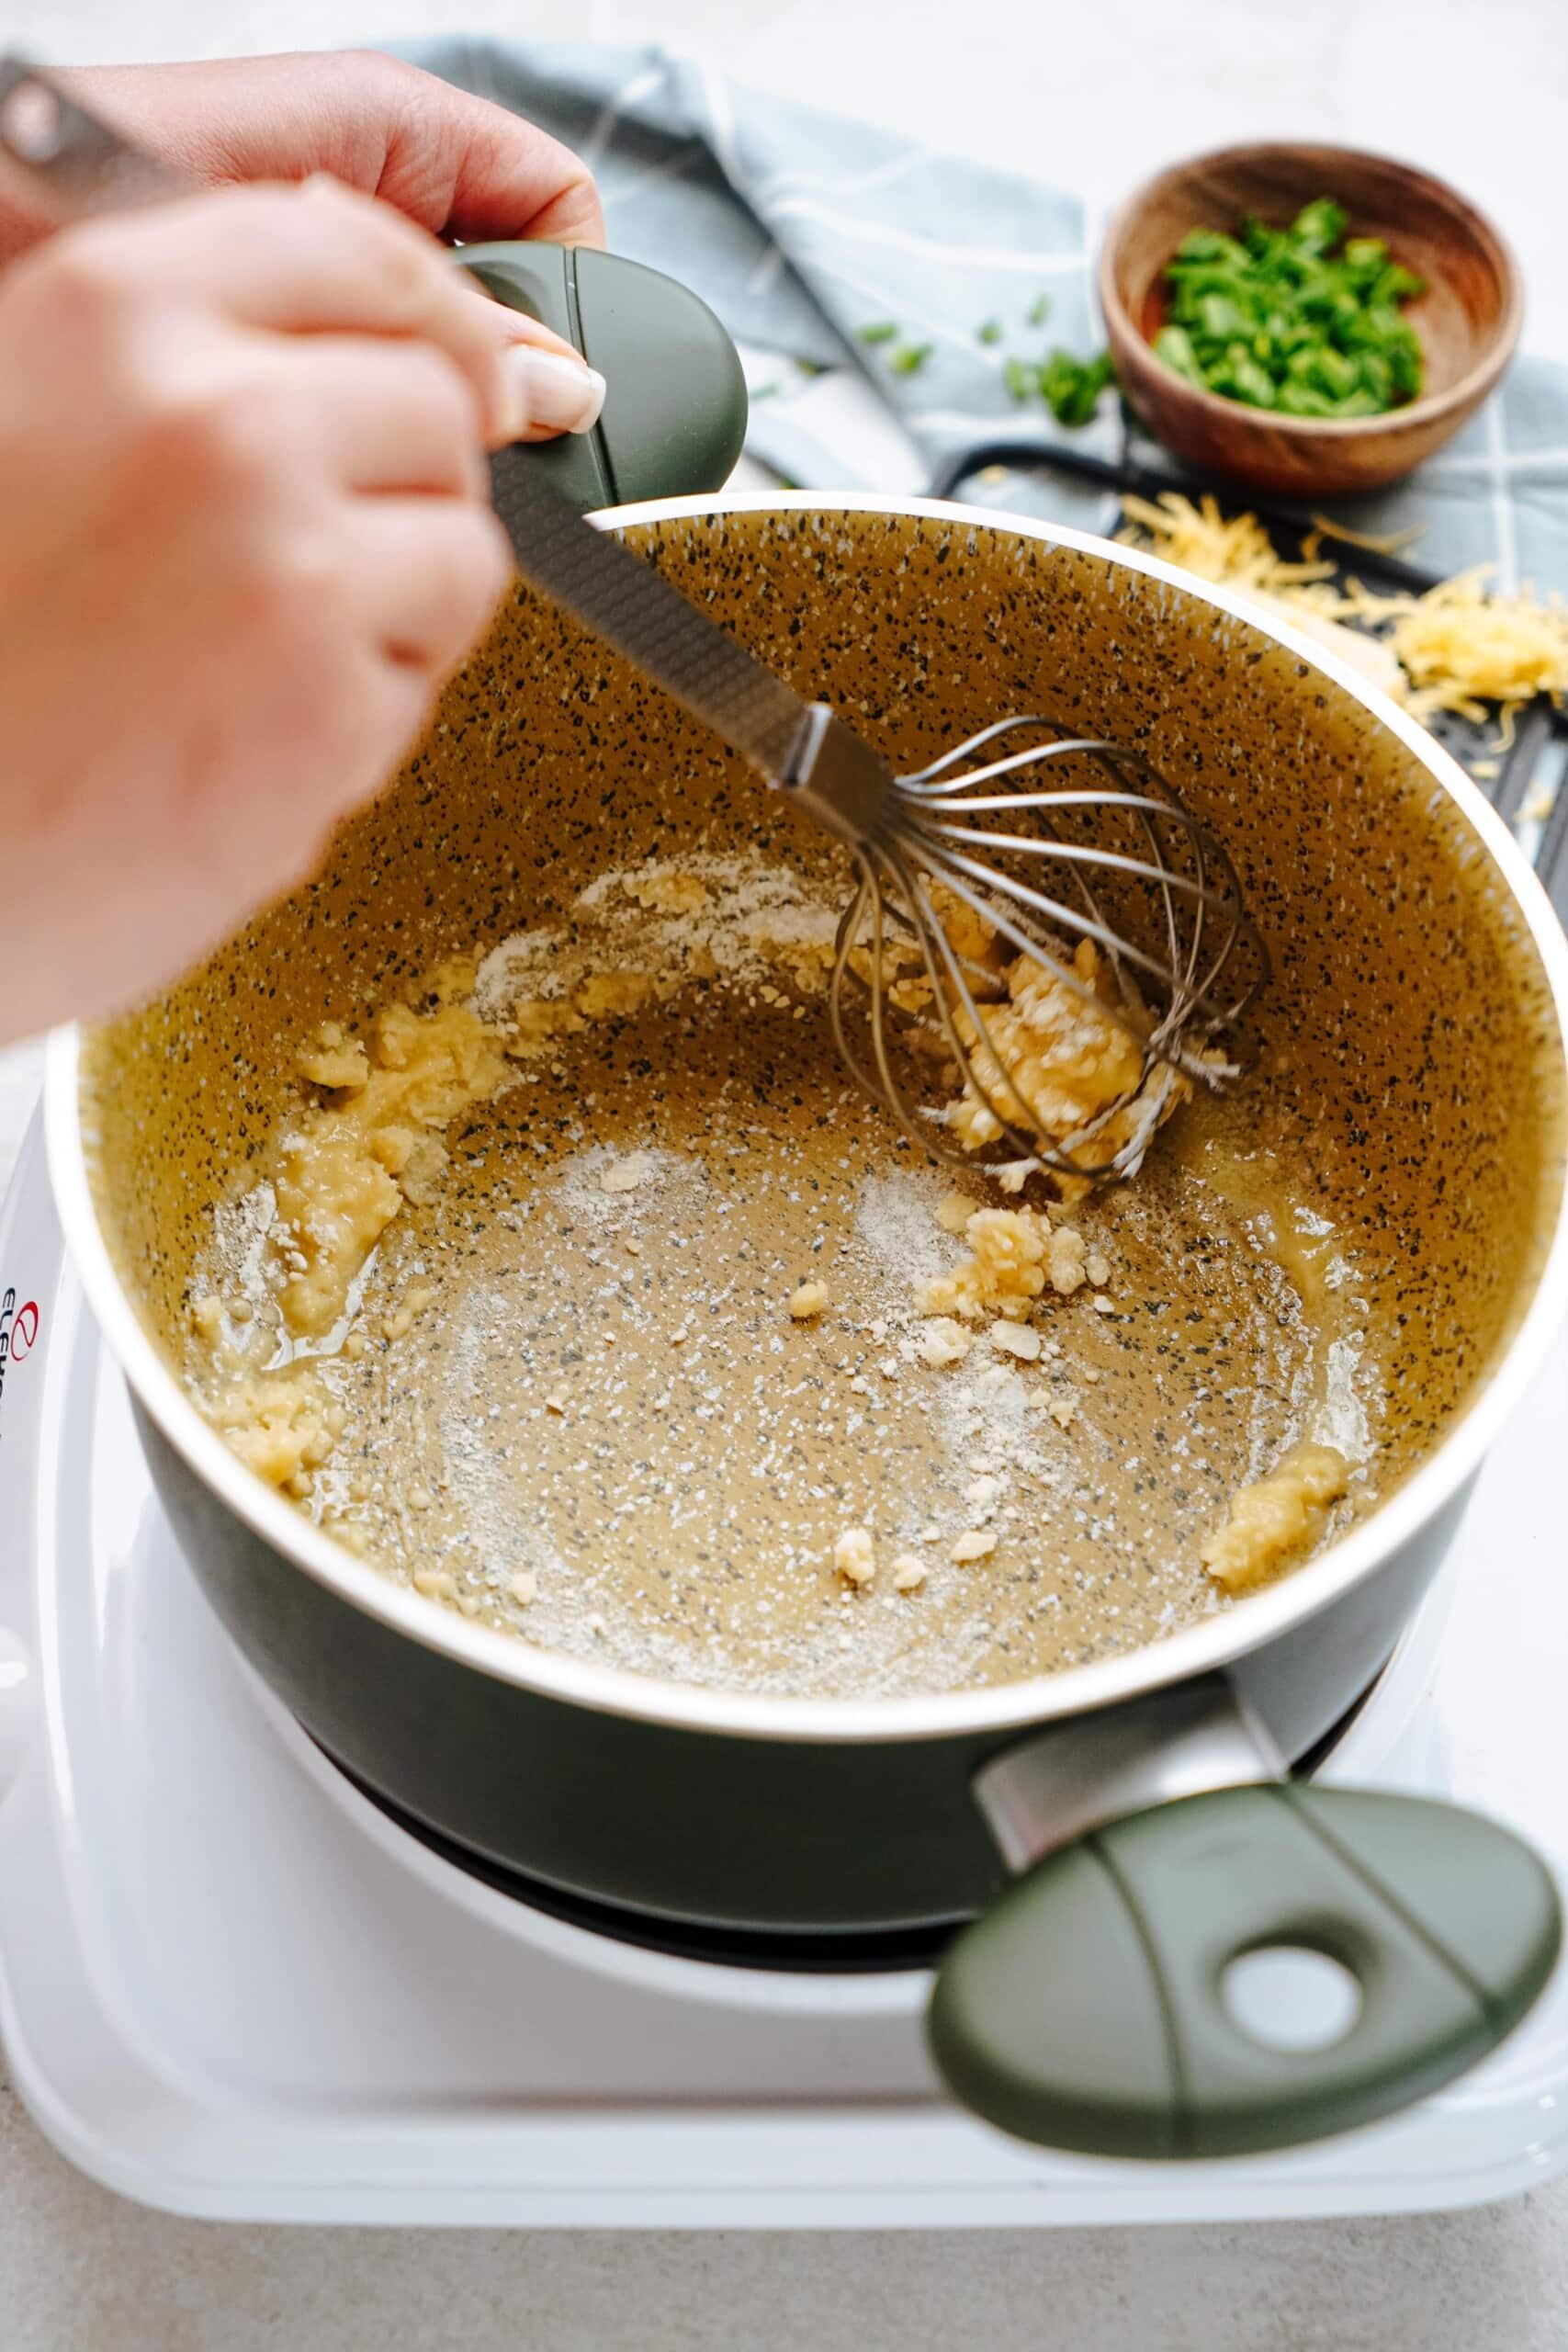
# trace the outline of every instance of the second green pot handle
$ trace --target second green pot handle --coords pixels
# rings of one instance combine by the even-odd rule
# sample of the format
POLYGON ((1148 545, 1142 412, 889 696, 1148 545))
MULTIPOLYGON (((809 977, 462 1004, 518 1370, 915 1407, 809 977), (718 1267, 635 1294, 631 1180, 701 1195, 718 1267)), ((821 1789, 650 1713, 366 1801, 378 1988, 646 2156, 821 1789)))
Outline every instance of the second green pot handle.
POLYGON ((1451 2080, 1494 2049, 1526 2013, 1549 1978, 1562 1945, 1558 1892, 1544 1866, 1517 1838, 1479 1815, 1424 1798, 1279 1781, 1223 1788, 1157 1805, 1095 1828, 1033 1865, 951 1949, 938 1977, 928 2022, 933 2053, 951 2087, 972 2110, 1022 2140, 1113 2157, 1201 2158, 1286 2148, 1389 2115, 1451 2080), (1282 2048, 1254 2038, 1227 2004, 1226 1973, 1238 1957, 1280 1947, 1327 1955, 1357 1979, 1360 2007, 1348 2029, 1325 2048, 1282 2048))

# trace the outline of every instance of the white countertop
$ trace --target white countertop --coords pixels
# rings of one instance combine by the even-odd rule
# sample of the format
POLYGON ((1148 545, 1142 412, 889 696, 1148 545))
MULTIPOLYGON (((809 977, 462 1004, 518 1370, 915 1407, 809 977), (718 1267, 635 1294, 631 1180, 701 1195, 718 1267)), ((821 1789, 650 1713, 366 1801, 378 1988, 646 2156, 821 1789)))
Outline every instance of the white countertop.
MULTIPOLYGON (((795 2236, 310 2232, 189 2223, 141 2211, 85 2181, 51 2152, 10 2094, 0 2087, 0 2342, 8 2352, 377 2352, 394 2346, 658 2352, 765 2352, 809 2342, 820 2352, 912 2352, 978 2341, 998 2352, 1052 2345, 1089 2352, 1556 2352, 1568 2344, 1568 2180, 1511 2206, 1432 2219, 1134 2232, 795 2236)), ((1093 0, 1068 8, 1042 0, 901 0, 894 39, 888 0, 140 0, 133 34, 120 0, 11 0, 4 39, 46 60, 218 54, 463 29, 699 49, 737 77, 850 113, 880 117, 1084 191, 1100 206, 1168 158, 1232 138, 1309 134, 1398 153, 1450 175, 1496 215, 1521 252, 1530 292, 1529 345, 1568 360, 1568 217, 1562 188, 1562 125, 1568 119, 1568 0, 1315 0, 1311 9, 1259 0, 1093 0)), ((0 1183, 4 1183, 37 1083, 37 1054, 0 1057, 0 1183)))

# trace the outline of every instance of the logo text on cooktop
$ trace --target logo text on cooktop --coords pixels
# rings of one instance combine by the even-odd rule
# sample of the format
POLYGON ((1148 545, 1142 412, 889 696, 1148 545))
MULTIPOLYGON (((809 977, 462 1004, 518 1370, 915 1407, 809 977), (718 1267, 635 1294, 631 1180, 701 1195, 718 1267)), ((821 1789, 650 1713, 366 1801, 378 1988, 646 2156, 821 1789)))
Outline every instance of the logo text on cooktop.
POLYGON ((12 1367, 20 1365, 32 1351, 39 1337, 39 1313, 37 1302, 29 1300, 18 1305, 15 1287, 7 1287, 0 1296, 0 1404, 3 1404, 6 1374, 12 1367))

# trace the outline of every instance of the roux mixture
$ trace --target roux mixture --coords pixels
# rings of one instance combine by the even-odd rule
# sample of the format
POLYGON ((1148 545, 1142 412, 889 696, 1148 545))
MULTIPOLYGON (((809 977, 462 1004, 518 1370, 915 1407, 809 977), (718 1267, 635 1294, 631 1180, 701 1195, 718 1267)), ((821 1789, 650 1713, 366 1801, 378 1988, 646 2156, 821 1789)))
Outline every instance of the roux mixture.
MULTIPOLYGON (((220 1210, 193 1314, 189 1377, 237 1453, 349 1544, 434 1599, 539 1642, 691 1681, 828 1694, 995 1682, 1141 1644, 1303 1556, 1373 1445, 1381 1398, 1359 1355, 1355 1268, 1235 1102, 1161 1100, 1177 1120, 1134 1183, 1067 1203, 953 1184, 846 1082, 821 1012, 835 920, 780 868, 697 856, 603 877, 581 896, 571 929, 505 941, 478 967, 445 967, 418 1002, 384 1004, 359 1035, 331 1025, 299 1047, 299 1110, 274 1140, 263 1182, 220 1210)), ((1070 1125, 1125 1085, 1121 1032, 999 958, 981 933, 964 950, 990 961, 1032 1100, 1055 1087, 1070 1125)), ((987 1139, 973 1097, 948 1106, 960 1140, 987 1139)))

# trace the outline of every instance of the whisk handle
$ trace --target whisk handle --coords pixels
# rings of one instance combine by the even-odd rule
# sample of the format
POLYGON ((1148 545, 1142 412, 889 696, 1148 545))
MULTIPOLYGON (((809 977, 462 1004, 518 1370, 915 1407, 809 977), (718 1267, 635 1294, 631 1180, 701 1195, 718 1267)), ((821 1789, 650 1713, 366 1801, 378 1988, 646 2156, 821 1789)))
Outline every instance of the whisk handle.
POLYGON ((806 813, 852 844, 863 842, 874 833, 891 793, 892 778, 884 760, 825 705, 807 703, 653 568, 608 532, 584 522, 570 502, 527 462, 528 452, 506 449, 491 459, 492 496, 524 578, 569 611, 694 712, 806 813))
POLYGON ((783 779, 809 718, 806 703, 651 566, 608 531, 584 522, 575 506, 528 464, 525 451, 507 448, 491 458, 492 497, 522 575, 656 681, 773 781, 783 779))
POLYGON ((818 822, 855 847, 874 838, 886 811, 892 788, 891 774, 884 759, 825 704, 815 703, 806 707, 807 724, 795 744, 786 771, 773 780, 784 794, 818 822))

